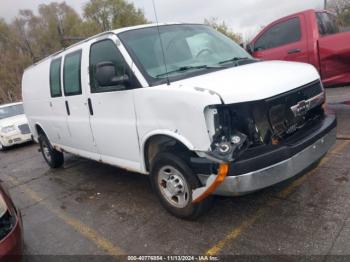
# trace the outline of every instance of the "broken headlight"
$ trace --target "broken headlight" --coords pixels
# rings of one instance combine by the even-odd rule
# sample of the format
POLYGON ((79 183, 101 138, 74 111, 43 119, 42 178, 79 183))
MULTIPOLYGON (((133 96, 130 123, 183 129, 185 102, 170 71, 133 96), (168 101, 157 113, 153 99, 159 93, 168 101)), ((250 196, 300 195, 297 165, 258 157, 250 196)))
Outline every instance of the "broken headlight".
POLYGON ((231 114, 225 108, 209 107, 205 109, 205 118, 207 126, 208 132, 212 142, 210 155, 215 158, 225 161, 232 161, 238 158, 238 157, 248 146, 247 135, 242 132, 236 128, 232 124, 231 114))

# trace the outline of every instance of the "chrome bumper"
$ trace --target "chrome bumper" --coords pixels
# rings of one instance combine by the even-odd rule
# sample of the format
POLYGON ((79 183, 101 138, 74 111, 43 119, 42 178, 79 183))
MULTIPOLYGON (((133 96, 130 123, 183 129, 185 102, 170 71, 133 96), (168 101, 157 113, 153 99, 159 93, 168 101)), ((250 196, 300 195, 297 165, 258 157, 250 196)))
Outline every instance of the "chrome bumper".
MULTIPOLYGON (((322 158, 333 145, 336 140, 336 127, 333 130, 311 145, 290 158, 283 161, 262 169, 242 175, 226 177, 222 184, 217 189, 214 193, 215 195, 232 196, 244 195, 276 184, 295 176, 322 158)), ((207 181, 208 175, 197 175, 203 184, 207 181)))

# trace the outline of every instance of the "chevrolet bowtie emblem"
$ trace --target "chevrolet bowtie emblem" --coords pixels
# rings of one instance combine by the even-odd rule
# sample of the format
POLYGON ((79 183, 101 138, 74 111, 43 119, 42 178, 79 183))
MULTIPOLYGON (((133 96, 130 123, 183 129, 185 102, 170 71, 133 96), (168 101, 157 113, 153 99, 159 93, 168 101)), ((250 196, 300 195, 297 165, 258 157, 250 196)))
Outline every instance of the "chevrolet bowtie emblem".
POLYGON ((298 104, 291 107, 291 109, 295 117, 302 116, 304 116, 310 109, 310 101, 303 100, 303 101, 298 102, 298 104))

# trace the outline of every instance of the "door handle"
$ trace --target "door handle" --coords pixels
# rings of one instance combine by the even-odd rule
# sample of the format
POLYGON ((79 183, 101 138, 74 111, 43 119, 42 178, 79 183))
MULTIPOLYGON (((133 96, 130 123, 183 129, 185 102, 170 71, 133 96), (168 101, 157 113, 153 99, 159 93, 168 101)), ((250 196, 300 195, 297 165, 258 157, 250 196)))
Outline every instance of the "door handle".
POLYGON ((90 115, 93 115, 94 114, 91 100, 92 99, 88 98, 88 104, 90 115))
POLYGON ((301 51, 301 50, 297 48, 298 49, 292 49, 288 51, 288 54, 293 54, 302 52, 301 51))
POLYGON ((68 101, 65 101, 66 111, 67 111, 67 115, 70 116, 70 111, 68 101))

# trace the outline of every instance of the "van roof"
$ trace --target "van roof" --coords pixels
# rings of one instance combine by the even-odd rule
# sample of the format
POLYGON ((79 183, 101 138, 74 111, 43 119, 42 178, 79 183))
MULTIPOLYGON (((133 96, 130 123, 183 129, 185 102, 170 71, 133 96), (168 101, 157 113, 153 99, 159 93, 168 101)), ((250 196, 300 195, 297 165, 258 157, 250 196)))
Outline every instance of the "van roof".
POLYGON ((9 107, 7 106, 12 106, 16 105, 23 104, 23 102, 14 102, 14 103, 0 104, 0 108, 9 107))
MULTIPOLYGON (((93 36, 89 37, 70 46, 52 54, 40 60, 28 67, 23 71, 25 71, 41 63, 46 60, 74 47, 83 43, 105 35, 112 34, 117 34, 128 31, 145 28, 159 26, 170 25, 183 24, 187 24, 185 23, 176 22, 173 22, 169 23, 154 23, 139 25, 135 26, 125 27, 113 30, 103 32, 93 36)), ((195 23, 190 23, 193 24, 195 23)))

